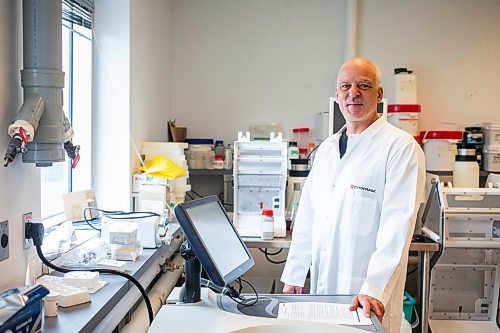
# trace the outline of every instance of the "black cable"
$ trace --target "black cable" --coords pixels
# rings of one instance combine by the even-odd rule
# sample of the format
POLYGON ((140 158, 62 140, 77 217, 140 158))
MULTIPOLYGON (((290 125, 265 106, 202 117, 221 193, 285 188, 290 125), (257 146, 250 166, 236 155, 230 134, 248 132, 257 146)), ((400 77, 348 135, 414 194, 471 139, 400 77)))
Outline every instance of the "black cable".
POLYGON ((89 222, 94 219, 89 220, 86 215, 87 215, 87 211, 93 210, 104 213, 102 214, 111 219, 128 219, 132 218, 136 219, 154 217, 160 217, 160 215, 156 213, 152 212, 133 212, 115 211, 111 211, 100 209, 93 207, 86 207, 83 211, 84 220, 91 228, 100 232, 102 230, 95 227, 89 222))
POLYGON ((282 248, 277 251, 273 253, 271 253, 267 252, 268 249, 266 248, 265 250, 261 248, 259 248, 259 251, 265 254, 267 253, 267 254, 272 256, 275 255, 280 254, 283 250, 282 248))
POLYGON ((139 219, 153 217, 160 217, 160 215, 156 213, 152 212, 119 212, 115 213, 107 213, 102 215, 111 219, 139 219))
POLYGON ((194 200, 194 197, 189 194, 187 191, 186 194, 191 200, 194 200))
POLYGON ((319 147, 319 145, 317 145, 308 153, 307 158, 308 160, 314 151, 315 152, 319 147))
POLYGON ((406 276, 408 276, 413 273, 417 271, 418 270, 418 266, 416 267, 415 268, 408 272, 407 272, 406 276))
POLYGON ((195 191, 191 189, 190 192, 194 193, 196 195, 200 198, 204 198, 204 197, 195 191))
POLYGON ((243 287, 241 279, 241 277, 240 277, 236 280, 239 286, 238 293, 239 294, 241 294, 243 287))
POLYGON ((273 255, 279 254, 282 250, 282 249, 274 253, 268 253, 267 251, 268 249, 263 250, 259 248, 259 249, 263 254, 264 252, 265 257, 267 260, 269 262, 273 264, 282 264, 286 262, 286 259, 280 261, 276 261, 272 259, 268 256, 273 255))
POLYGON ((207 287, 216 292, 223 294, 227 296, 238 304, 244 306, 251 306, 257 303, 259 297, 257 292, 253 285, 249 282, 239 277, 236 281, 239 285, 239 291, 237 291, 231 286, 221 287, 216 285, 210 280, 202 278, 200 281, 201 286, 207 287), (241 281, 245 282, 250 286, 253 291, 255 295, 255 299, 253 299, 249 302, 240 302, 246 299, 241 295, 241 291, 243 287, 241 281))
POLYGON ((84 220, 91 228, 100 232, 101 232, 101 229, 95 227, 91 224, 89 220, 86 216, 87 211, 92 209, 91 207, 87 207, 85 208, 84 209, 83 214, 84 220))
POLYGON ((228 297, 238 304, 242 306, 251 306, 257 303, 259 298, 259 296, 256 290, 252 284, 246 280, 245 279, 241 279, 241 280, 249 285, 253 291, 255 295, 255 298, 250 300, 249 302, 241 302, 246 300, 245 299, 245 298, 238 293, 231 285, 227 288, 226 288, 229 292, 224 293, 228 296, 228 297), (238 295, 236 299, 235 294, 238 295))
POLYGON ((67 273, 73 271, 88 271, 97 272, 105 274, 112 274, 121 276, 127 279, 133 283, 137 287, 141 293, 144 299, 148 311, 150 324, 153 322, 154 316, 152 306, 148 296, 145 290, 139 282, 135 278, 128 274, 120 271, 109 269, 88 269, 84 270, 78 269, 67 269, 59 267, 53 264, 46 259, 41 249, 41 245, 35 245, 38 256, 45 265, 54 270, 63 273, 67 273))

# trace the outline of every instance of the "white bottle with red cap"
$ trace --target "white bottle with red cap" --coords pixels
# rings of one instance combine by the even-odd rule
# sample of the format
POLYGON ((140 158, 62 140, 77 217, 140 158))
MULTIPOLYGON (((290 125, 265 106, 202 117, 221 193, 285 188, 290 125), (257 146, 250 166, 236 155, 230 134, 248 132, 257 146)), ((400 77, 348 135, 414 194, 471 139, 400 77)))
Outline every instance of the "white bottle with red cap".
POLYGON ((272 240, 274 235, 274 223, 273 210, 269 209, 264 209, 263 211, 262 209, 261 224, 261 239, 264 240, 272 240))

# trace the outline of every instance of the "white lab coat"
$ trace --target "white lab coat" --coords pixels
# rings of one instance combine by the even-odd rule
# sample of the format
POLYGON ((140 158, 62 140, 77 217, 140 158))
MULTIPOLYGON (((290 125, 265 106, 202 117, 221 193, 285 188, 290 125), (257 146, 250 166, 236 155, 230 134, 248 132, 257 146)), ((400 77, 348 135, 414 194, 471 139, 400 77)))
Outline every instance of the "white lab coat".
POLYGON ((339 140, 342 130, 326 139, 318 149, 312 169, 305 183, 295 221, 291 246, 281 280, 288 285, 303 286, 309 268, 311 272, 311 294, 366 294, 383 302, 386 312, 382 322, 387 332, 398 332, 401 324, 403 295, 409 246, 415 223, 418 208, 423 198, 425 175, 424 155, 416 141, 407 133, 387 123, 382 116, 361 134, 349 135, 346 154, 340 159, 339 140))

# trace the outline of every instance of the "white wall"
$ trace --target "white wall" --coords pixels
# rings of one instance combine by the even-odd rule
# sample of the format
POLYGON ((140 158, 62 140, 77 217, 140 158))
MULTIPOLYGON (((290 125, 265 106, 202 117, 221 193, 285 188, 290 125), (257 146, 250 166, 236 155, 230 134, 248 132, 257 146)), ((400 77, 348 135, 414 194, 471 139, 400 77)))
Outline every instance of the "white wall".
POLYGON ((188 126, 188 137, 203 137, 222 138, 226 142, 235 141, 238 130, 247 130, 250 124, 276 122, 284 125, 287 135, 295 127, 314 127, 314 113, 328 110, 328 97, 333 94, 337 69, 342 63, 344 51, 343 44, 345 5, 343 0, 334 1, 314 0, 282 0, 278 1, 258 0, 251 1, 243 0, 200 0, 184 1, 173 1, 172 54, 172 112, 179 126, 188 126))
POLYGON ((500 0, 469 1, 465 0, 427 0, 413 1, 381 0, 373 1, 365 0, 360 2, 360 33, 359 46, 360 54, 370 58, 379 64, 385 81, 386 95, 394 98, 394 87, 390 79, 394 67, 407 67, 416 71, 418 90, 418 101, 422 105, 421 128, 434 130, 444 123, 455 123, 459 126, 475 124, 485 121, 500 121, 500 104, 494 102, 500 86, 498 80, 500 76, 500 0))
POLYGON ((131 174, 137 171, 139 161, 130 142, 131 133, 139 150, 142 141, 166 141, 167 137, 166 123, 170 116, 170 72, 169 49, 170 1, 158 0, 150 0, 146 3, 139 0, 96 0, 94 55, 93 73, 94 77, 93 96, 93 183, 99 208, 114 210, 131 210, 131 174))
MULTIPOLYGON (((188 126, 188 137, 211 137, 234 141, 236 131, 243 129, 256 122, 281 122, 289 137, 291 128, 301 126, 313 127, 313 114, 327 109, 329 95, 333 94, 337 71, 344 60, 346 0, 332 1, 270 0, 173 0, 172 34, 172 111, 180 126, 188 126)), ((423 109, 421 129, 435 128, 439 123, 452 122, 461 125, 478 123, 482 121, 500 121, 499 105, 492 102, 498 88, 500 44, 500 2, 496 0, 471 1, 461 0, 359 0, 357 49, 359 54, 370 58, 380 65, 387 97, 393 97, 392 71, 394 67, 408 67, 416 71, 418 82, 418 99, 423 109)))
MULTIPOLYGON (((0 290, 16 286, 24 286, 26 269, 26 258, 34 253, 33 248, 27 251, 23 250, 23 233, 22 214, 32 211, 35 222, 40 220, 40 171, 32 164, 22 163, 20 155, 7 169, 0 165, 0 221, 9 220, 9 259, 0 263, 0 290)), ((3 165, 3 157, 10 139, 7 133, 7 128, 15 117, 22 103, 22 90, 20 82, 20 71, 23 67, 22 60, 22 1, 0 0, 0 134, 0 154, 3 165)))
POLYGON ((110 210, 129 210, 131 190, 130 149, 129 137, 130 129, 130 7, 128 1, 114 0, 95 0, 96 9, 94 29, 95 30, 93 64, 93 108, 92 112, 93 138, 92 150, 93 154, 93 185, 99 208, 110 210))
MULTIPOLYGON (((131 67, 130 80, 131 102, 131 125, 132 135, 139 151, 141 147, 141 142, 154 141, 167 141, 167 123, 170 117, 171 89, 171 52, 170 48, 171 28, 171 0, 148 0, 147 6, 140 0, 131 1, 130 57, 131 67)), ((132 146, 131 155, 131 169, 136 170, 140 163, 137 155, 132 146)))

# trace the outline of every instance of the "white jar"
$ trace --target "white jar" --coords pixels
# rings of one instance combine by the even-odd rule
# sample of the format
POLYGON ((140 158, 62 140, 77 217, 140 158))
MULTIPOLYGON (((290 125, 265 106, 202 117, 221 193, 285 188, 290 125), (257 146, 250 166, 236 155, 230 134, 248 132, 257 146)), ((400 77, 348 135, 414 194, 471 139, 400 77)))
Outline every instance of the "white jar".
POLYGON ((453 187, 462 188, 479 188, 479 173, 480 169, 475 156, 472 157, 474 158, 469 161, 455 161, 453 172, 453 187))
POLYGON ((273 210, 269 210, 266 209, 262 210, 261 225, 261 239, 264 240, 272 240, 274 235, 274 225, 273 210))
POLYGON ((417 80, 416 76, 412 71, 405 68, 394 68, 394 73, 395 99, 394 97, 395 104, 417 104, 417 80))
POLYGON ((500 122, 491 122, 489 123, 483 123, 483 141, 485 146, 487 146, 500 145, 500 122))
POLYGON ((292 169, 291 168, 291 160, 294 159, 299 159, 300 155, 299 149, 297 146, 297 142, 289 142, 289 145, 287 150, 287 154, 288 160, 287 159, 288 170, 292 169))
POLYGON ((500 172, 500 145, 496 145, 492 146, 484 146, 483 149, 482 165, 484 170, 490 172, 500 172))
POLYGON ((51 292, 43 298, 45 316, 50 317, 58 316, 57 315, 58 305, 59 293, 57 292, 51 292))
POLYGON ((457 152, 456 144, 462 139, 462 131, 423 131, 420 135, 422 139, 423 149, 425 154, 426 166, 426 171, 452 171, 454 166, 455 156, 457 152))

